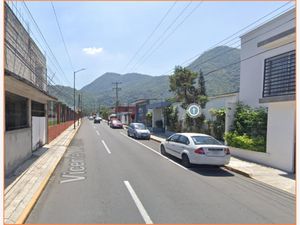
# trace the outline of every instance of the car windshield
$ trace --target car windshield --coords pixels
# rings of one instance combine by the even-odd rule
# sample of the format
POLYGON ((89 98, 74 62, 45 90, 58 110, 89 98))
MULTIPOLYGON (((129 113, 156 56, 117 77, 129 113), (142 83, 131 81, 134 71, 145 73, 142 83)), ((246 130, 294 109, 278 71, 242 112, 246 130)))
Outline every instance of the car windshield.
POLYGON ((209 136, 192 136, 192 140, 194 141, 195 145, 207 144, 218 145, 223 145, 220 142, 213 138, 209 136))
POLYGON ((133 126, 137 129, 146 129, 145 125, 143 124, 136 124, 133 126))

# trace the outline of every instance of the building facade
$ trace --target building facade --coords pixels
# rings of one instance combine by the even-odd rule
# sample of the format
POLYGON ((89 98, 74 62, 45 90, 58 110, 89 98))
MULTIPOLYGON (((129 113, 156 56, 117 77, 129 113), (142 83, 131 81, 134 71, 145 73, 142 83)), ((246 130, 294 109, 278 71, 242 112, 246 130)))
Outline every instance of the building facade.
POLYGON ((5 69, 4 73, 5 97, 5 175, 12 173, 18 166, 32 155, 32 151, 48 142, 47 125, 47 100, 57 100, 47 93, 47 80, 46 59, 29 34, 9 6, 5 2, 4 41, 4 60, 5 69))
MULTIPOLYGON (((267 151, 258 156, 253 153, 253 157, 247 153, 246 157, 255 161, 290 172, 294 172, 295 150, 295 77, 295 58, 296 54, 295 45, 295 8, 268 22, 261 26, 245 34, 241 38, 241 63, 240 86, 240 101, 241 101, 253 107, 267 107, 268 111, 267 146, 267 151)), ((242 158, 244 153, 238 153, 242 158)))

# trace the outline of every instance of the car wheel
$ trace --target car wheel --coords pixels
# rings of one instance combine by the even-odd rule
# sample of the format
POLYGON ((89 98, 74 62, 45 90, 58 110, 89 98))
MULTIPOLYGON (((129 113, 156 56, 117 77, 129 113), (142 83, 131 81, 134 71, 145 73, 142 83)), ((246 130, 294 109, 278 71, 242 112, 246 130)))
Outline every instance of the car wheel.
POLYGON ((165 156, 167 155, 165 148, 162 144, 161 147, 160 151, 161 149, 161 154, 165 156))
POLYGON ((191 165, 190 161, 187 155, 185 154, 183 154, 182 157, 182 165, 188 168, 188 167, 192 166, 191 165))
POLYGON ((137 136, 134 132, 134 138, 137 139, 137 136))

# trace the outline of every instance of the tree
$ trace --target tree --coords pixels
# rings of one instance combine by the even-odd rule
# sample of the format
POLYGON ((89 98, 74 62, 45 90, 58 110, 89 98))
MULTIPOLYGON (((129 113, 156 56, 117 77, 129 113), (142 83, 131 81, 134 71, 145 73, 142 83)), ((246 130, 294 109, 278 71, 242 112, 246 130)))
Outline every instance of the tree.
POLYGON ((203 74, 201 70, 200 70, 198 78, 198 87, 197 92, 198 102, 202 109, 204 109, 206 105, 207 101, 208 103, 208 98, 206 92, 205 80, 203 74))
POLYGON ((170 91, 175 93, 177 101, 181 101, 182 103, 182 107, 185 108, 191 103, 194 101, 194 95, 193 91, 195 83, 195 79, 197 78, 197 73, 191 71, 185 68, 176 65, 175 69, 174 74, 170 76, 170 91))
MULTIPOLYGON (((176 66, 175 69, 174 74, 170 76, 170 91, 174 92, 177 100, 182 102, 181 106, 186 109, 189 104, 194 103, 199 104, 202 109, 204 109, 208 100, 206 93, 205 80, 201 70, 198 74, 180 66, 176 66), (198 81, 196 85, 196 79, 198 76, 198 81)), ((203 125, 206 117, 202 114, 200 116, 194 119, 190 118, 187 116, 185 121, 189 131, 203 131, 203 125)))
POLYGON ((110 113, 110 112, 109 108, 103 107, 102 106, 100 113, 101 117, 105 119, 108 119, 108 117, 110 113))

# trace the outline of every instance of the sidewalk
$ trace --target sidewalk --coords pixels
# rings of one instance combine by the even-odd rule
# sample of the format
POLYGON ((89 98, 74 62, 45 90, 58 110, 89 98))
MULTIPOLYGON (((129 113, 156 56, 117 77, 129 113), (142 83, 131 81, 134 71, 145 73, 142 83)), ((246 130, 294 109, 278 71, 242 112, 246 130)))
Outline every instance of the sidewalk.
MULTIPOLYGON (((229 164, 225 166, 227 169, 264 183, 295 195, 296 187, 295 174, 290 174, 286 172, 280 170, 265 166, 250 162, 239 159, 232 156, 229 164)), ((160 142, 164 141, 166 139, 161 136, 160 137, 152 134, 150 139, 160 142)))
POLYGON ((4 224, 19 224, 24 223, 31 210, 35 204, 46 185, 51 176, 64 154, 66 150, 76 133, 80 126, 78 126, 74 131, 73 124, 69 127, 61 134, 47 145, 43 146, 43 154, 35 161, 19 176, 10 184, 5 188, 4 193, 4 224))

